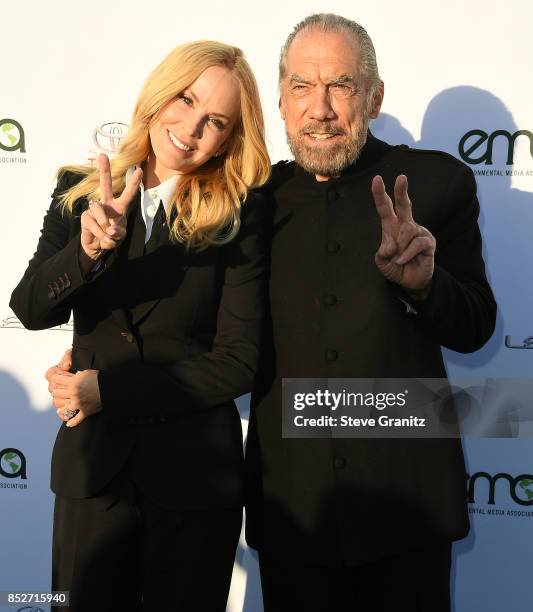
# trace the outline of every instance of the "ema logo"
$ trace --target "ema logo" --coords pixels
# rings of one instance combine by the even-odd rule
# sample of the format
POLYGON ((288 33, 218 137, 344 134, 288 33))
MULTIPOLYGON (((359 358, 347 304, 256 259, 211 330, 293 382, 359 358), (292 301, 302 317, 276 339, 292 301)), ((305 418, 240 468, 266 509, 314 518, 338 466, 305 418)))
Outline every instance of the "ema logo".
POLYGON ((26 153, 24 131, 20 123, 13 119, 0 119, 0 149, 7 152, 11 152, 18 151, 22 153, 26 153))
POLYGON ((469 477, 468 484, 468 503, 476 503, 476 483, 481 480, 488 482, 488 490, 487 503, 493 506, 496 502, 496 484, 498 480, 504 480, 508 482, 509 486, 509 493, 512 500, 517 504, 521 506, 533 506, 533 475, 529 474, 522 474, 515 477, 506 473, 499 473, 493 476, 486 472, 477 472, 469 477))
POLYGON ((481 129, 475 129, 466 133, 461 139, 458 146, 458 150, 461 157, 468 164, 475 165, 484 163, 486 165, 493 165, 493 151, 497 137, 499 146, 506 147, 507 155, 507 159, 506 164, 511 166, 514 162, 514 149, 517 138, 521 136, 525 136, 529 139, 531 156, 533 157, 533 133, 527 130, 519 130, 511 134, 511 133, 505 130, 497 130, 489 134, 481 129))
POLYGON ((14 479, 15 478, 27 479, 26 470, 26 459, 24 455, 20 450, 13 448, 7 448, 0 451, 0 475, 6 478, 14 479))

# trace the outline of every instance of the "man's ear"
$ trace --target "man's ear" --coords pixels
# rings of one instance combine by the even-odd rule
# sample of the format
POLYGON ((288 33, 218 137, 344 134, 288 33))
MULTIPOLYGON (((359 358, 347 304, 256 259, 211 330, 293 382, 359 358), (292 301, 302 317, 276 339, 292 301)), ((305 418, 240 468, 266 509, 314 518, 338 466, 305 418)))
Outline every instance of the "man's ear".
POLYGON ((369 116, 370 118, 374 119, 378 117, 383 102, 384 94, 384 84, 382 80, 375 88, 370 105, 369 116))
POLYGON ((278 102, 278 108, 279 106, 280 113, 282 120, 285 120, 286 116, 285 106, 282 95, 280 95, 278 102))

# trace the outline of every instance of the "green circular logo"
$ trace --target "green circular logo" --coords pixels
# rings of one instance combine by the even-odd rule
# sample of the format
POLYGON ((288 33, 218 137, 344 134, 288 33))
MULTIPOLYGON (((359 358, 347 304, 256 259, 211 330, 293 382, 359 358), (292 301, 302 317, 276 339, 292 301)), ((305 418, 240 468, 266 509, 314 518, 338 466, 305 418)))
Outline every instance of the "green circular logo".
POLYGON ((19 151, 25 154, 25 140, 24 131, 20 123, 13 119, 6 119, 8 118, 0 120, 0 149, 7 151, 19 151))
POLYGON ((20 456, 12 452, 4 454, 1 459, 0 463, 4 472, 12 474, 15 474, 19 472, 21 467, 22 462, 20 456))
POLYGON ((26 459, 23 453, 17 449, 13 448, 6 448, 0 451, 0 475, 6 478, 19 478, 26 479, 26 459))
POLYGON ((21 136, 20 132, 14 124, 10 123, 6 123, 1 126, 0 132, 0 141, 3 145, 7 147, 11 147, 15 146, 19 143, 21 136))
POLYGON ((531 501, 533 498, 533 479, 526 478, 519 481, 516 490, 518 496, 525 501, 531 501))

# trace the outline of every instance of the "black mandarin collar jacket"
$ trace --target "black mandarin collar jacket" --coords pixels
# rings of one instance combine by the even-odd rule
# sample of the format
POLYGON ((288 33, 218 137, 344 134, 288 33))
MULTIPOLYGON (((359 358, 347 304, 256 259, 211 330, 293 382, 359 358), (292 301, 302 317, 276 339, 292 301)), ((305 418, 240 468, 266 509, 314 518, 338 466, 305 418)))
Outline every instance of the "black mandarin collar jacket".
POLYGON ((318 439, 282 439, 281 383, 283 378, 445 378, 441 346, 464 353, 478 350, 494 332, 496 305, 486 278, 477 219, 479 211, 474 177, 469 168, 448 154, 389 145, 369 135, 359 159, 337 178, 321 183, 290 161, 276 164, 270 186, 273 202, 271 214, 270 293, 271 343, 265 348, 252 403, 247 449, 248 481, 247 540, 269 555, 320 564, 364 563, 435 541, 449 541, 464 537, 468 528, 464 465, 460 440, 318 439), (397 174, 407 174, 415 222, 429 229, 436 239, 435 271, 430 295, 415 315, 408 313, 399 287, 383 279, 373 259, 381 241, 381 224, 371 195, 371 180, 379 173, 391 195, 397 174))

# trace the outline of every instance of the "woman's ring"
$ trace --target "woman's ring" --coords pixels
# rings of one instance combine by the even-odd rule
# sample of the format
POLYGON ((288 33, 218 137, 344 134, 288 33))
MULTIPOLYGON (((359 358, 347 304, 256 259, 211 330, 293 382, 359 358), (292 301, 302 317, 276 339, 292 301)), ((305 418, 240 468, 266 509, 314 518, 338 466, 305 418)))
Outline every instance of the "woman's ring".
POLYGON ((64 418, 69 419, 73 418, 75 415, 77 411, 73 411, 66 407, 64 407, 63 410, 63 414, 64 418))

